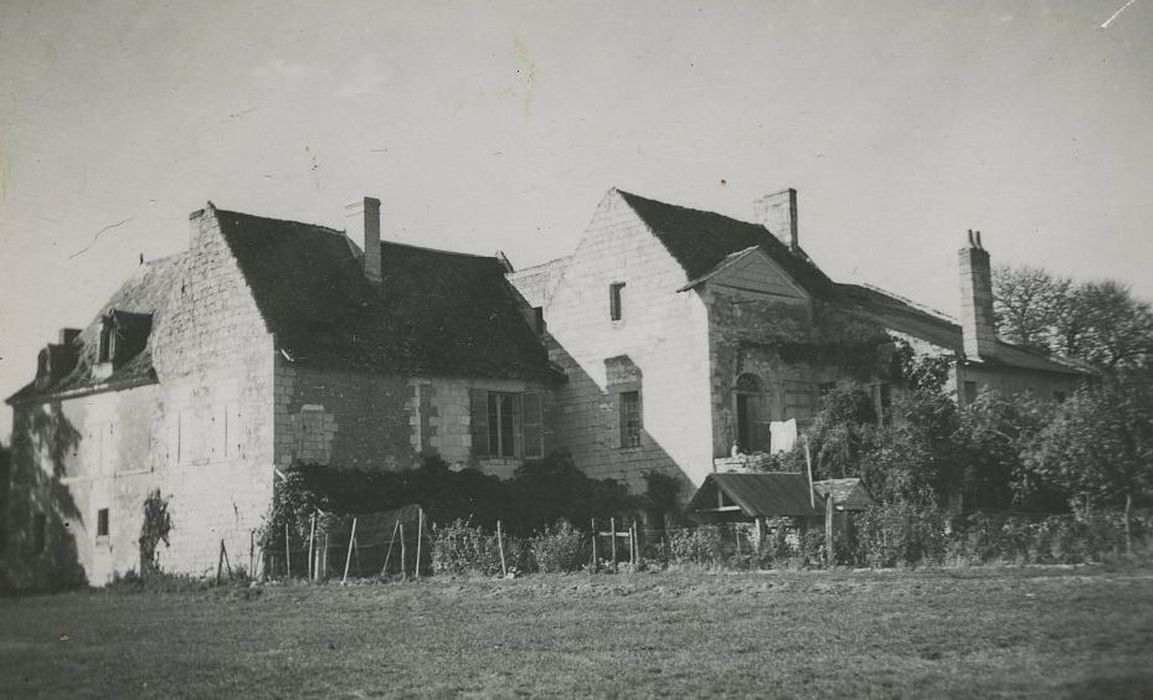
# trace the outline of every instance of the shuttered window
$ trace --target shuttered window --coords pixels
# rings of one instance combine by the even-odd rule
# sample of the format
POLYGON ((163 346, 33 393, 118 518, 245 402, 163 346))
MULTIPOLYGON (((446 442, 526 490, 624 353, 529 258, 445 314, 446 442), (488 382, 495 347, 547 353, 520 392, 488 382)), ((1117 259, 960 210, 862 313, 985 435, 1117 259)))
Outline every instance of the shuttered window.
POLYGON ((478 456, 507 457, 543 457, 543 428, 541 398, 540 394, 503 392, 473 389, 470 396, 472 441, 474 453, 478 456))

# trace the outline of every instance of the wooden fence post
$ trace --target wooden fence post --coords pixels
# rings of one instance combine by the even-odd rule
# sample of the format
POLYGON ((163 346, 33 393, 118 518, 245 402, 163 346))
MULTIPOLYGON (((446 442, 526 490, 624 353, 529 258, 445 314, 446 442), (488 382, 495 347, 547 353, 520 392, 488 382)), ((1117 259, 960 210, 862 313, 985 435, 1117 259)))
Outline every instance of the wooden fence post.
POLYGON ((329 535, 326 531, 324 538, 324 546, 321 558, 321 579, 326 581, 328 569, 328 561, 330 548, 329 535))
POLYGON ((308 563, 308 578, 310 582, 314 580, 315 576, 315 546, 314 542, 317 519, 315 512, 311 520, 310 534, 309 538, 308 563))
POLYGON ((834 550, 834 529, 833 524, 834 508, 831 490, 825 497, 825 529, 826 555, 827 565, 831 567, 835 563, 834 550))
POLYGON ((503 545, 502 522, 498 518, 496 532, 498 544, 498 548, 503 577, 507 578, 508 573, 503 545))
POLYGON ((421 575, 420 567, 421 565, 422 543, 423 533, 423 510, 421 507, 418 511, 418 527, 417 540, 416 559, 414 573, 414 577, 419 579, 421 575))
POLYGON ((590 520, 590 524, 592 531, 592 555, 593 573, 599 572, 598 545, 597 541, 599 538, 595 518, 590 520))
POLYGON ((615 574, 617 570, 617 533, 615 521, 615 517, 610 518, 611 546, 612 568, 615 574))
POLYGON ((342 581, 342 585, 346 583, 350 566, 358 519, 354 517, 351 530, 349 544, 346 556, 346 561, 342 581))
POLYGON ((406 556, 407 552, 405 536, 403 523, 401 523, 399 528, 401 551, 401 569, 402 579, 407 579, 407 558, 406 556))
POLYGON ((291 579, 291 559, 289 533, 289 526, 287 522, 285 524, 285 537, 286 559, 286 579, 291 579))
POLYGON ((388 572, 388 566, 395 541, 398 528, 400 527, 400 519, 398 517, 393 530, 390 540, 381 574, 383 576, 387 576, 388 572))

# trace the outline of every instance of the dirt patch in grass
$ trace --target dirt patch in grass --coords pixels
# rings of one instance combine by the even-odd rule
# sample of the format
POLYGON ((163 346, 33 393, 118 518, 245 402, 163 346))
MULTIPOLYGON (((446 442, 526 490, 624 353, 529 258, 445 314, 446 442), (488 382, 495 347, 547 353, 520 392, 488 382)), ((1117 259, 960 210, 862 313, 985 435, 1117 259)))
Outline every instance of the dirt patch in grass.
POLYGON ((267 695, 361 696, 432 695, 823 696, 1147 696, 1153 692, 1153 587, 1149 570, 959 569, 910 572, 663 573, 659 574, 540 576, 508 581, 445 579, 386 585, 267 586, 261 589, 224 589, 176 594, 113 594, 97 591, 0 601, 0 696, 267 695))

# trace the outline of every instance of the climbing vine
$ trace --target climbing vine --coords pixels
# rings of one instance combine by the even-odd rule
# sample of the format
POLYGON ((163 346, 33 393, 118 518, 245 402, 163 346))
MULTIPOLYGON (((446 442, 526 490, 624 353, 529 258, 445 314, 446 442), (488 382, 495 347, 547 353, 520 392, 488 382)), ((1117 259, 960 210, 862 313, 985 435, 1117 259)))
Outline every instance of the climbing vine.
POLYGON ((159 572, 157 548, 162 541, 167 548, 169 545, 169 534, 172 529, 172 524, 168 509, 168 499, 162 497, 158 489, 154 489, 146 498, 143 505, 143 521, 139 538, 140 566, 141 575, 144 576, 159 572))

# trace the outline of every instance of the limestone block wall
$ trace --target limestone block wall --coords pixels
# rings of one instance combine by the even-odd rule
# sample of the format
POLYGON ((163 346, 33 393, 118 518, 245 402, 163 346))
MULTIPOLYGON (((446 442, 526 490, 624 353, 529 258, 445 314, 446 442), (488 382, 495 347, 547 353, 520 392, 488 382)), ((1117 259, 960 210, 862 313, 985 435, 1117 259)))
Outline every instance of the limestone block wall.
POLYGON ((456 468, 473 467, 507 479, 524 460, 513 458, 475 456, 472 445, 470 391, 475 388, 508 392, 538 391, 543 398, 545 453, 555 441, 551 418, 553 402, 549 386, 511 379, 424 377, 337 372, 306 367, 278 359, 276 366, 276 464, 286 466, 301 462, 367 470, 397 470, 419 466, 421 454, 436 454, 456 468))
POLYGON ((594 478, 615 478, 639 493, 645 489, 644 473, 652 469, 685 480, 681 495, 686 499, 711 470, 712 450, 707 315, 704 303, 694 292, 677 292, 687 281, 684 271, 614 190, 601 202, 586 233, 570 259, 544 311, 552 359, 564 368, 569 381, 556 392, 558 443, 569 448, 578 467, 594 478), (639 447, 621 445, 619 392, 639 389, 643 427, 639 447), (610 319, 610 285, 621 282, 622 320, 610 319), (621 382, 609 382, 609 365, 626 363, 633 368, 621 382))
POLYGON ((956 391, 959 403, 964 406, 968 400, 966 382, 974 382, 977 391, 986 388, 993 389, 1003 394, 1029 393, 1041 399, 1054 400, 1070 396, 1081 381, 1077 377, 1046 372, 1025 370, 1017 368, 1009 369, 977 365, 962 365, 955 365, 950 378, 950 388, 956 391))

